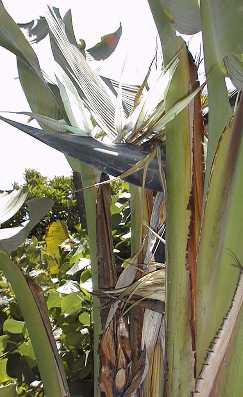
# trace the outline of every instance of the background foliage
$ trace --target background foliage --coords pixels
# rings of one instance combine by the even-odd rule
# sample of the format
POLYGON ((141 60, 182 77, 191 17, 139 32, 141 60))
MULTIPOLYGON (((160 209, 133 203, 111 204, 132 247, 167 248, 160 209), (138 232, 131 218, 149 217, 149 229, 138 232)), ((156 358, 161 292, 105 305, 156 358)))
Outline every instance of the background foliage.
MULTIPOLYGON (((48 214, 35 228, 31 234, 41 237, 45 232, 48 225, 52 222, 58 220, 64 220, 67 224, 69 230, 73 234, 76 230, 76 226, 81 223, 85 226, 85 214, 81 195, 80 205, 77 205, 77 196, 76 189, 74 185, 74 180, 72 177, 62 176, 57 176, 52 179, 49 179, 36 170, 32 169, 26 169, 24 175, 25 182, 21 186, 15 182, 13 188, 22 188, 28 192, 28 199, 46 197, 51 198, 54 202, 52 209, 48 214)), ((26 205, 9 221, 4 226, 9 227, 18 225, 25 221, 27 216, 27 210, 26 205)), ((82 188, 80 184, 79 189, 82 188)))
MULTIPOLYGON (((74 195, 73 181, 71 177, 56 177, 51 180, 41 175, 38 171, 30 169, 25 171, 25 182, 22 187, 28 191, 30 197, 50 197, 56 202, 48 215, 43 219, 23 245, 18 248, 12 256, 12 260, 24 270, 25 275, 35 281, 44 291, 54 334, 60 355, 63 361, 71 393, 74 397, 81 389, 86 397, 92 394, 93 374, 92 361, 93 331, 91 279, 90 259, 85 225, 80 223, 80 214, 74 195)), ((11 288, 4 276, 0 274, 0 286, 1 290, 0 305, 0 385, 7 384, 13 380, 17 382, 18 396, 43 396, 43 391, 36 360, 25 323, 11 288)), ((129 233, 130 227, 130 219, 129 196, 126 183, 114 182, 113 187, 112 206, 111 204, 114 243, 114 254, 117 259, 117 266, 130 255, 129 233)), ((27 210, 25 206, 9 221, 5 223, 2 227, 17 225, 25 221, 27 216, 27 210)))

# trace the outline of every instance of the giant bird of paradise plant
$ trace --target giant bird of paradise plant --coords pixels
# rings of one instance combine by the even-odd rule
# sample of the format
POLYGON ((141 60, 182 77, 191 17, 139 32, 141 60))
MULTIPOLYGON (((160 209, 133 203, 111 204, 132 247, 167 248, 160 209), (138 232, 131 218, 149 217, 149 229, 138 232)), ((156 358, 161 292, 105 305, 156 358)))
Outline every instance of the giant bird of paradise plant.
MULTIPOLYGON (((240 91, 242 84, 242 6, 240 0, 207 0, 200 2, 193 0, 148 0, 159 33, 163 56, 163 67, 153 79, 146 77, 140 87, 121 84, 100 76, 94 70, 89 58, 96 55, 103 60, 109 52, 100 56, 108 44, 116 45, 122 29, 113 36, 105 36, 95 51, 87 51, 76 42, 70 13, 62 19, 58 9, 50 8, 46 17, 42 21, 41 36, 49 34, 53 55, 57 65, 56 84, 48 82, 41 71, 36 55, 18 27, 0 3, 0 44, 16 54, 18 65, 19 77, 32 111, 29 115, 37 120, 41 129, 10 120, 3 115, 0 119, 63 152, 74 169, 81 171, 85 196, 93 275, 95 335, 94 339, 95 363, 95 397, 104 392, 107 397, 120 396, 173 397, 206 396, 241 396, 243 388, 240 374, 243 363, 241 326, 243 293, 241 261, 243 257, 241 237, 243 215, 242 202, 243 185, 241 175, 242 162, 243 98, 232 111, 224 78, 229 76, 240 91), (97 184, 105 173, 125 179, 130 183, 131 201, 131 256, 119 278, 114 265, 110 216, 110 193, 107 183, 97 184), (177 33, 194 34, 202 30, 209 113, 209 123, 206 137, 202 114, 202 106, 196 66, 182 38, 177 33), (166 264, 155 262, 156 245, 166 241, 166 264), (167 237, 163 240, 165 220, 167 237)), ((33 34, 31 24, 21 26, 33 34)))

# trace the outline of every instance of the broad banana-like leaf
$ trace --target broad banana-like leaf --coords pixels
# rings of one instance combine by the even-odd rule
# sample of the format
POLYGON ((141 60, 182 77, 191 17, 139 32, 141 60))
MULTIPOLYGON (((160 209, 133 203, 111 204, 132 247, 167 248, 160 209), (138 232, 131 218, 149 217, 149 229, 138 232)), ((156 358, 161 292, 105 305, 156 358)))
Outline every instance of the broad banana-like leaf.
POLYGON ((52 50, 55 59, 69 77, 76 88, 80 96, 84 101, 92 113, 98 125, 111 137, 116 135, 114 123, 116 98, 114 94, 107 87, 102 80, 89 66, 81 52, 73 45, 69 41, 66 35, 63 21, 55 14, 54 10, 50 10, 47 16, 47 20, 50 30, 50 35, 52 50))
POLYGON ((208 99, 209 112, 207 156, 206 163, 205 186, 205 195, 207 190, 210 176, 212 163, 219 139, 226 126, 229 122, 232 114, 232 110, 228 98, 228 93, 225 81, 225 69, 223 66, 223 59, 219 56, 218 39, 216 36, 216 25, 221 23, 218 17, 219 16, 212 13, 213 2, 207 0, 200 3, 200 7, 202 24, 202 33, 204 49, 205 67, 207 77, 208 99), (217 18, 217 23, 215 23, 215 18, 217 18))
POLYGON ((24 226, 15 227, 11 228, 6 228, 0 229, 0 249, 9 253, 13 252, 20 245, 24 242, 30 232, 47 213, 51 208, 53 204, 52 200, 46 198, 42 199, 33 199, 28 202, 29 216, 30 218, 24 226))
POLYGON ((18 68, 20 81, 28 101, 31 107, 34 112, 53 117, 58 119, 63 117, 63 109, 62 105, 44 78, 39 65, 38 59, 34 51, 15 22, 7 12, 4 7, 2 1, 0 1, 0 45, 4 47, 16 55, 18 63, 18 68))
POLYGON ((243 52, 243 42, 241 39, 243 35, 242 17, 243 18, 242 0, 216 0, 212 1, 206 0, 202 6, 207 9, 207 13, 205 17, 204 25, 206 28, 206 24, 210 24, 211 36, 210 40, 214 43, 215 49, 215 56, 216 54, 218 64, 223 68, 223 63, 227 70, 227 73, 237 87, 237 88, 242 89, 243 85, 242 83, 243 79, 243 62, 242 58, 243 52), (230 35, 225 27, 230 25, 230 35))
MULTIPOLYGON (((118 177, 144 159, 151 153, 137 146, 129 144, 105 144, 100 142, 93 138, 82 136, 77 134, 49 132, 26 125, 0 116, 0 119, 44 143, 70 156, 96 168, 112 176, 118 177)), ((134 173, 126 177, 126 180, 136 185, 143 186, 143 177, 145 176, 145 186, 150 189, 159 191, 163 190, 159 169, 159 164, 157 160, 151 160, 145 175, 143 170, 134 173)))
POLYGON ((201 30, 200 11, 199 4, 198 0, 160 0, 161 4, 163 7, 165 12, 169 18, 171 22, 175 27, 175 31, 176 30, 183 34, 195 34, 201 30))
MULTIPOLYGON (((226 67, 227 73, 237 88, 241 89, 243 86, 243 63, 242 59, 243 51, 243 44, 239 39, 243 34, 242 20, 243 16, 242 4, 241 0, 213 0, 215 1, 208 0, 201 2, 200 7, 197 0, 160 0, 164 8, 172 23, 175 24, 175 29, 181 33, 188 34, 193 34, 201 30, 200 9, 208 8, 208 21, 211 25, 210 40, 214 43, 217 62, 222 68, 226 67), (231 25, 230 33, 224 28, 231 25)), ((203 19, 203 12, 201 10, 203 19)))
POLYGON ((48 83, 42 76, 40 76, 33 71, 32 67, 19 57, 18 56, 17 63, 18 71, 21 85, 25 94, 27 100, 33 112, 37 113, 57 119, 65 119, 66 115, 61 101, 59 91, 57 93, 58 87, 48 83))
MULTIPOLYGON (((195 332, 195 325, 192 320, 192 314, 194 310, 193 281, 192 268, 189 268, 189 259, 190 249, 188 241, 190 234, 190 225, 193 214, 190 202, 192 190, 192 175, 193 157, 192 153, 193 129, 190 117, 191 108, 188 106, 172 121, 166 127, 166 170, 167 174, 166 233, 166 245, 167 253, 166 260, 167 266, 166 317, 166 366, 165 393, 167 397, 174 397, 189 396, 193 387, 194 355, 193 348, 195 332)), ((166 65, 177 55, 180 61, 167 96, 166 105, 166 112, 182 98, 186 97, 195 85, 195 81, 191 81, 190 72, 190 60, 185 44, 181 38, 177 37, 171 19, 159 0, 149 0, 149 4, 156 23, 161 42, 164 61, 166 65)))
POLYGON ((1 193, 0 194, 0 225, 8 220, 17 213, 24 203, 27 197, 27 193, 24 193, 21 189, 19 190, 14 190, 10 193, 5 192, 1 193))
POLYGON ((242 356, 241 358, 242 344, 243 296, 243 281, 242 272, 241 272, 230 310, 228 312, 221 327, 218 331, 217 336, 211 343, 210 350, 208 353, 199 377, 196 383, 195 391, 192 395, 197 397, 220 396, 232 396, 230 395, 240 396, 242 388, 241 380, 242 356))
POLYGON ((23 59, 35 69, 37 73, 40 73, 40 68, 38 60, 36 55, 32 48, 17 25, 5 9, 1 0, 0 3, 0 45, 4 47, 15 54, 17 57, 21 57, 23 59))
MULTIPOLYGON (((213 164, 206 204, 198 256, 198 278, 197 283, 198 287, 197 310, 197 342, 198 374, 201 369, 207 352, 217 333, 224 324, 223 320, 231 306, 233 298, 238 282, 240 269, 237 265, 234 257, 242 258, 243 254, 241 234, 243 218, 242 205, 242 194, 243 190, 241 172, 243 161, 243 147, 242 136, 243 126, 242 115, 243 103, 241 98, 240 105, 234 120, 225 130, 218 145, 213 164)), ((228 370, 235 364, 231 361, 228 365, 228 370)), ((237 364, 242 367, 243 363, 242 359, 237 364)), ((230 385, 233 389, 234 382, 230 385)))

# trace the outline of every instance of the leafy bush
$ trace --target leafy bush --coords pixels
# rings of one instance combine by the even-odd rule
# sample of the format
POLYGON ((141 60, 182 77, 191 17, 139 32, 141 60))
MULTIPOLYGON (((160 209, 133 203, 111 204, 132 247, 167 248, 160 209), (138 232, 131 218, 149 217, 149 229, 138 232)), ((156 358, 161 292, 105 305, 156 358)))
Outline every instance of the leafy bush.
MULTIPOLYGON (((32 169, 26 169, 24 176, 25 181, 23 185, 15 183, 14 188, 22 188, 28 192, 28 198, 38 198, 47 197, 53 200, 54 204, 51 210, 45 218, 33 229, 32 234, 41 238, 45 232, 48 225, 52 222, 58 220, 64 220, 67 224, 69 230, 73 233, 76 231, 76 226, 81 223, 85 225, 84 205, 81 197, 81 205, 77 206, 76 193, 77 188, 81 189, 81 184, 78 188, 74 186, 74 179, 71 177, 61 176, 57 176, 51 179, 44 177, 39 171, 32 169)), ((5 224, 6 227, 16 226, 26 220, 27 212, 26 206, 24 206, 12 219, 5 224)))
MULTIPOLYGON (((87 390, 87 396, 91 395, 93 379, 93 325, 91 284, 91 267, 86 230, 79 222, 75 226, 75 232, 71 233, 65 221, 56 220, 52 223, 54 211, 59 211, 57 206, 65 208, 65 202, 61 201, 61 193, 60 188, 62 180, 67 182, 62 186, 67 190, 71 185, 71 178, 55 178, 50 182, 36 171, 28 170, 25 175, 26 179, 26 186, 31 194, 40 197, 52 191, 59 201, 48 215, 42 225, 36 228, 37 233, 26 240, 24 244, 17 249, 12 256, 12 260, 21 268, 27 278, 31 279, 43 289, 51 321, 52 329, 59 353, 63 362, 71 393, 75 396, 75 390, 87 390), (39 237, 45 226, 47 233, 39 237)), ((25 323, 10 285, 2 274, 0 276, 0 287, 2 292, 0 302, 0 384, 7 384, 13 380, 17 382, 17 392, 19 396, 43 396, 43 387, 37 365, 36 359, 25 323)), ((111 208, 113 229, 114 251, 118 268, 122 271, 121 263, 130 256, 130 246, 129 239, 123 236, 129 235, 130 222, 129 195, 126 183, 114 182, 111 208)), ((10 221, 15 224, 25 219, 23 213, 16 216, 10 221)))

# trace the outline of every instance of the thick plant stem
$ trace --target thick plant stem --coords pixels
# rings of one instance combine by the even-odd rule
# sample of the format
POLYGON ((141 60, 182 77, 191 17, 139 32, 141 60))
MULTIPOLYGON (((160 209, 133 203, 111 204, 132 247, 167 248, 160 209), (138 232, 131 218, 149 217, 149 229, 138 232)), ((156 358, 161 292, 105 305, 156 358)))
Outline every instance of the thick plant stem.
MULTIPOLYGON (((143 198, 144 192, 142 188, 139 188, 133 185, 129 185, 129 189, 131 194, 130 204, 131 210, 131 257, 138 254, 135 265, 139 266, 142 262, 142 251, 139 255, 138 253, 141 248, 142 241, 142 237, 144 214, 144 202, 143 198)), ((143 325, 144 309, 138 306, 132 309, 130 315, 130 340, 132 352, 133 362, 133 366, 132 371, 135 371, 135 369, 138 364, 141 352, 141 344, 143 325)), ((133 372, 134 377, 137 372, 133 372)), ((140 394, 136 394, 136 396, 140 396, 140 394)), ((140 276, 139 272, 135 272, 139 275, 140 276)))
MULTIPOLYGON (((193 372, 194 360, 192 345, 192 336, 190 324, 190 307, 191 303, 190 280, 187 264, 187 253, 190 219, 189 202, 192 185, 192 152, 191 143, 189 110, 185 109, 175 120, 168 124, 166 132, 166 154, 167 198, 167 233, 166 237, 167 259, 167 285, 166 308, 166 345, 167 377, 165 387, 165 397, 174 397, 189 396, 192 390, 194 382, 194 376, 193 372)), ((159 0, 149 0, 151 10, 156 23, 162 46, 163 56, 165 66, 177 55, 180 61, 167 97, 167 110, 181 98, 185 97, 190 92, 190 81, 188 55, 186 47, 182 39, 177 36, 159 0)))
POLYGON ((37 360, 42 380, 44 384, 45 394, 46 397, 69 397, 69 393, 61 378, 61 372, 59 371, 58 364, 55 358, 46 329, 43 323, 41 315, 31 291, 25 278, 18 266, 17 266, 12 262, 7 254, 0 250, 0 269, 4 274, 10 283, 14 292, 27 326, 30 337, 37 360))
MULTIPOLYGON (((96 219, 96 208, 97 194, 96 187, 92 187, 88 189, 84 189, 84 199, 86 214, 86 219, 88 232, 88 236, 90 252, 92 276, 92 284, 94 290, 98 290, 99 286, 99 280, 97 250, 96 240, 97 236, 96 219)), ((100 339, 102 332, 100 299, 94 295, 93 298, 94 338, 94 397, 99 397, 100 395, 99 380, 100 366, 99 347, 100 339)), ((97 181, 97 176, 96 172, 92 168, 80 163, 80 168, 82 179, 83 188, 93 186, 97 181)))

